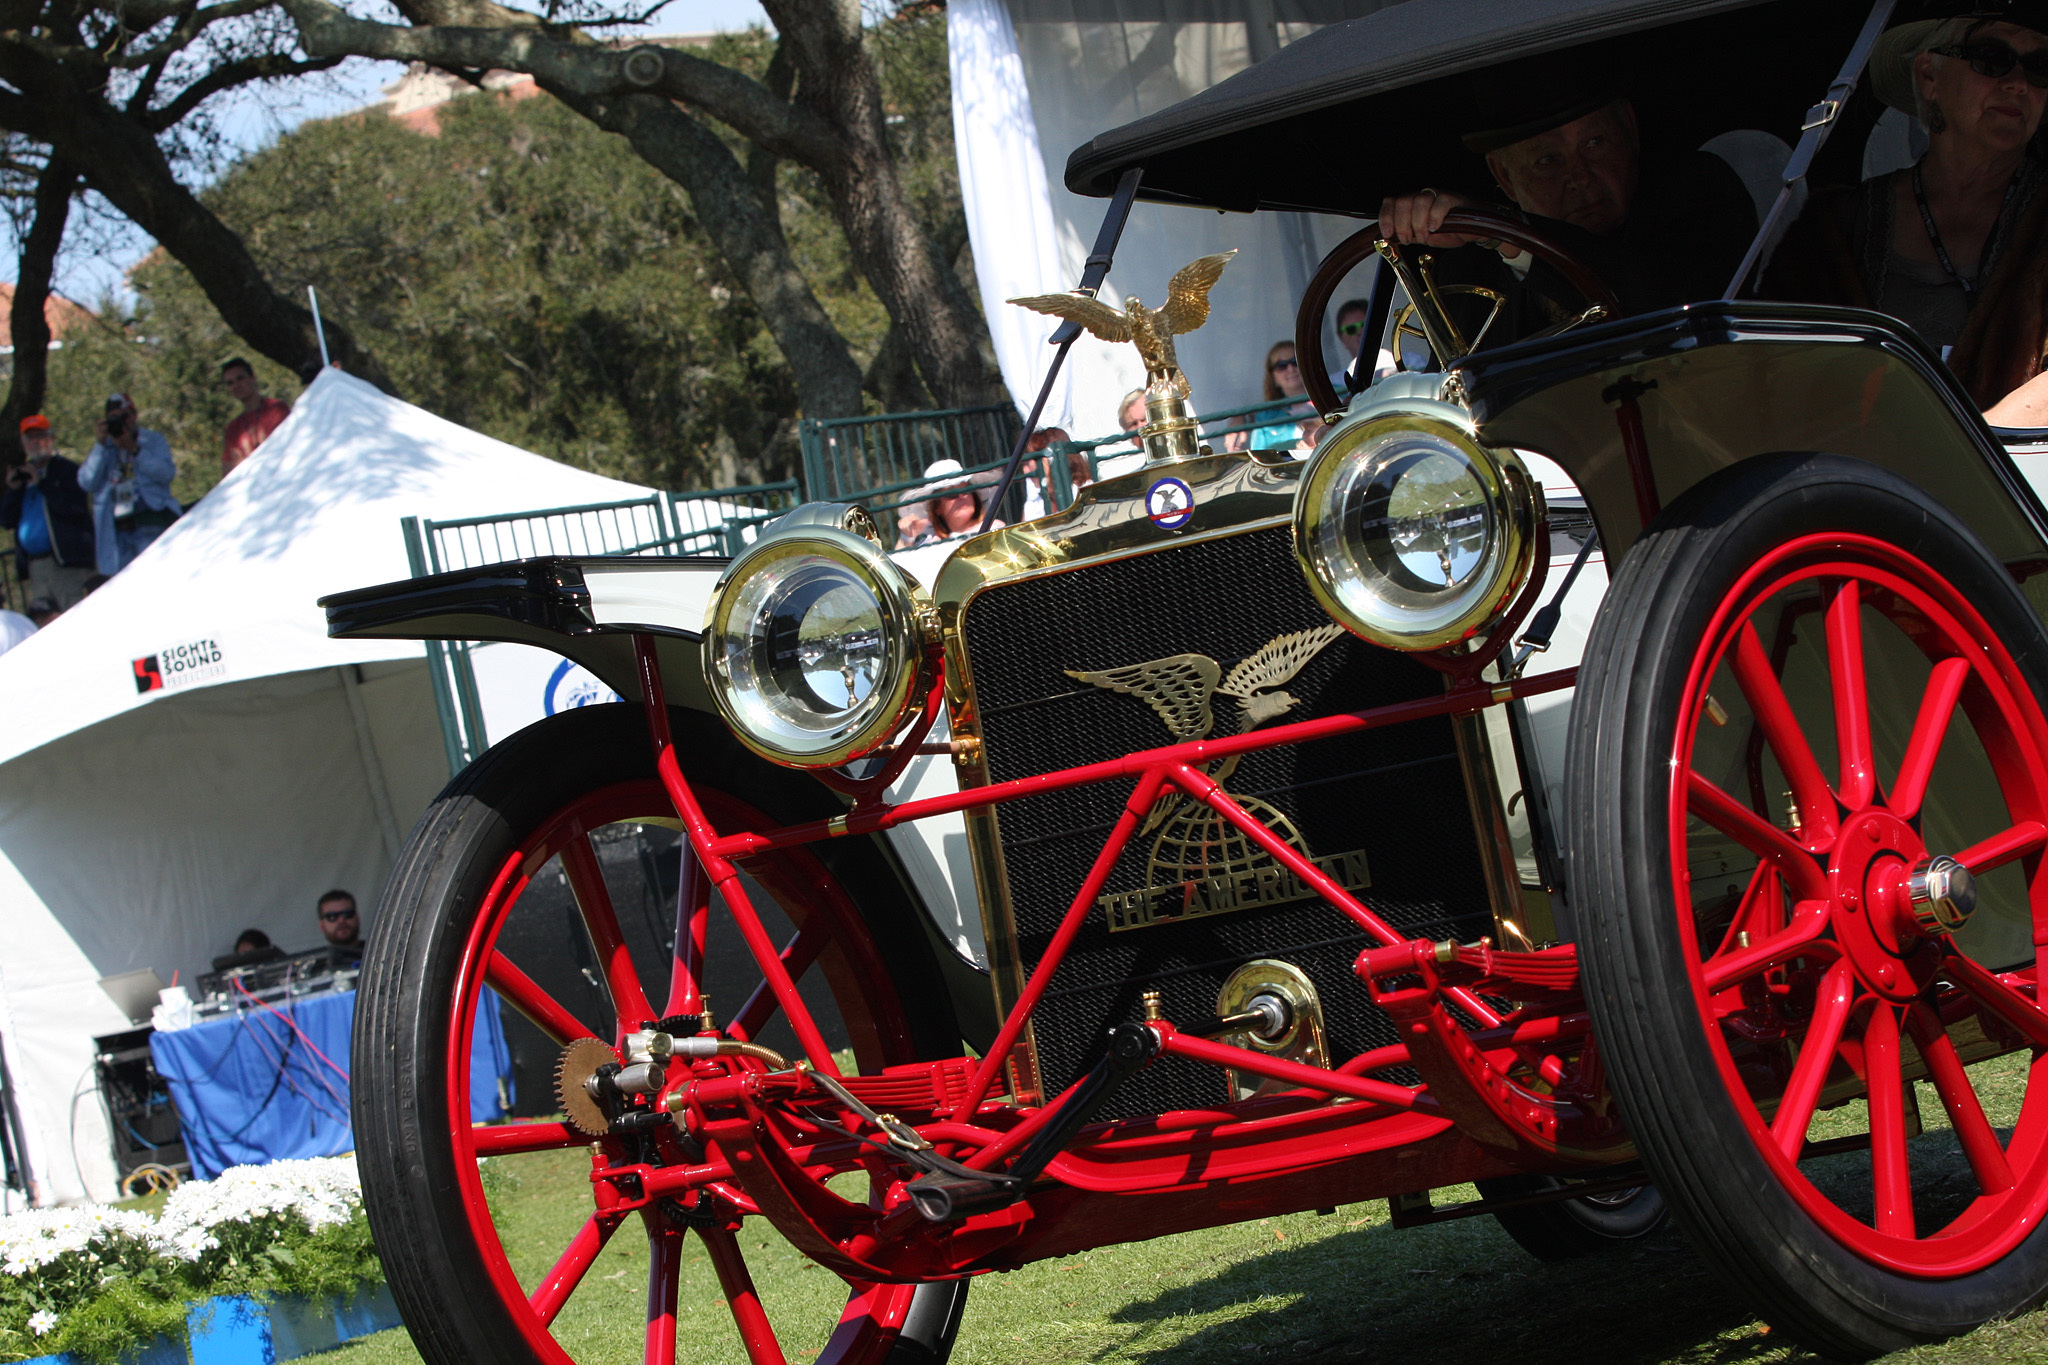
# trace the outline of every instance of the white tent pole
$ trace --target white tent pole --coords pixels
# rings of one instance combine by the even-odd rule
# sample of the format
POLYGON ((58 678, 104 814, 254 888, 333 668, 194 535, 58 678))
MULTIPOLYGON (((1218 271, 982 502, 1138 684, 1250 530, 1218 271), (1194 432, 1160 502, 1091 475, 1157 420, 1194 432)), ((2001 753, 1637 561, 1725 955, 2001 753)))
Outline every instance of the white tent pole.
POLYGON ((307 292, 312 314, 323 369, 328 368, 331 364, 328 348, 314 286, 308 284, 307 292))
POLYGON ((355 730, 358 752, 375 809, 387 856, 395 865, 401 846, 400 833, 364 704, 360 694, 359 665, 339 665, 336 670, 347 702, 355 730))

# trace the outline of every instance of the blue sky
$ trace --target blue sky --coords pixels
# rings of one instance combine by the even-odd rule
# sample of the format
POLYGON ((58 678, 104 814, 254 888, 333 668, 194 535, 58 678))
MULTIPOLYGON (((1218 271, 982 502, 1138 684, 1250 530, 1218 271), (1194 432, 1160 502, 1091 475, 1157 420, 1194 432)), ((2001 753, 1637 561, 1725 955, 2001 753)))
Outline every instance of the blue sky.
MULTIPOLYGON (((402 64, 352 61, 317 81, 305 83, 287 104, 278 105, 231 93, 219 97, 218 115, 232 143, 247 150, 261 146, 308 119, 327 117, 378 102, 383 88, 403 73, 402 64)), ((154 244, 147 236, 124 225, 111 241, 96 242, 97 250, 69 246, 59 264, 56 284, 60 293, 93 306, 108 292, 126 295, 124 272, 146 255, 154 244)), ((754 25, 769 27, 767 17, 756 0, 672 0, 652 21, 648 33, 669 34, 741 30, 754 25)), ((11 261, 0 273, 12 279, 11 261)))

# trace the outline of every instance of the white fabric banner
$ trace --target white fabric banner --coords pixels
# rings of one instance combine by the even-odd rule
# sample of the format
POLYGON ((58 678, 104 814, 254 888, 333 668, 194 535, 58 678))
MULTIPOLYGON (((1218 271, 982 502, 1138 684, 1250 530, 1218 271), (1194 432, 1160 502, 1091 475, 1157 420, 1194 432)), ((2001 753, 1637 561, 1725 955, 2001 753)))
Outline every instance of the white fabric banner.
MULTIPOLYGON (((1028 415, 1055 352, 1046 342, 1058 321, 1007 303, 1012 297, 1068 291, 1078 283, 1087 246, 1063 251, 1015 30, 1003 0, 956 0, 948 6, 948 32, 956 155, 982 305, 1006 386, 1020 411, 1028 415)), ((1142 384, 1143 372, 1130 346, 1110 346, 1084 334, 1077 342, 1046 405, 1039 425, 1064 427, 1075 438, 1111 431, 1116 400, 1125 392, 1142 384)), ((1106 287, 1101 297, 1118 305, 1122 297, 1106 287)))

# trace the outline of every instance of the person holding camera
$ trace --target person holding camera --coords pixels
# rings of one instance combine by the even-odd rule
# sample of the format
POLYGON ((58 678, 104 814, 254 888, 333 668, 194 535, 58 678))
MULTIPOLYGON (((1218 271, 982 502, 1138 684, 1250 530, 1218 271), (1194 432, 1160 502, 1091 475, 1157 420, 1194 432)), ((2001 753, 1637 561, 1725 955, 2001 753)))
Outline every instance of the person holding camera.
POLYGON ((18 577, 34 599, 50 599, 61 610, 76 605, 86 593, 86 581, 96 570, 95 541, 91 508, 74 463, 58 455, 48 419, 37 413, 21 420, 20 437, 27 460, 6 470, 5 491, 0 493, 0 526, 15 532, 18 577))
POLYGON ((135 406, 126 394, 116 393, 108 398, 103 419, 95 426, 98 439, 79 474, 80 485, 93 496, 99 572, 110 575, 120 572, 177 519, 183 509, 170 490, 177 469, 167 440, 160 432, 139 427, 135 406))

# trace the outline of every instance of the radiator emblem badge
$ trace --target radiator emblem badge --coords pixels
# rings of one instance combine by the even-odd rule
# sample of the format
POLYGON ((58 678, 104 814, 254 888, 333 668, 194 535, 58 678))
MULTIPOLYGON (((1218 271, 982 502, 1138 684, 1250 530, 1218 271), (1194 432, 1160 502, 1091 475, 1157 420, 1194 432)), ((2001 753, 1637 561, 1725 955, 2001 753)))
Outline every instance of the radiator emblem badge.
MULTIPOLYGON (((1106 894, 1097 900, 1114 932, 1259 907, 1316 899, 1315 891, 1207 805, 1177 792, 1163 795, 1151 811, 1140 835, 1154 833, 1143 889, 1106 894)), ((1333 625, 1276 636, 1225 674, 1216 659, 1191 652, 1103 671, 1066 671, 1075 680, 1142 700, 1165 724, 1174 744, 1204 738, 1215 728, 1213 701, 1218 692, 1238 702, 1240 734, 1277 719, 1300 703, 1284 687, 1344 630, 1333 625)), ((1257 797, 1235 796, 1239 805, 1339 884, 1355 892, 1371 885, 1364 851, 1316 857, 1287 815, 1257 797)), ((1235 754, 1220 761, 1209 774, 1221 786, 1240 761, 1235 754)))

